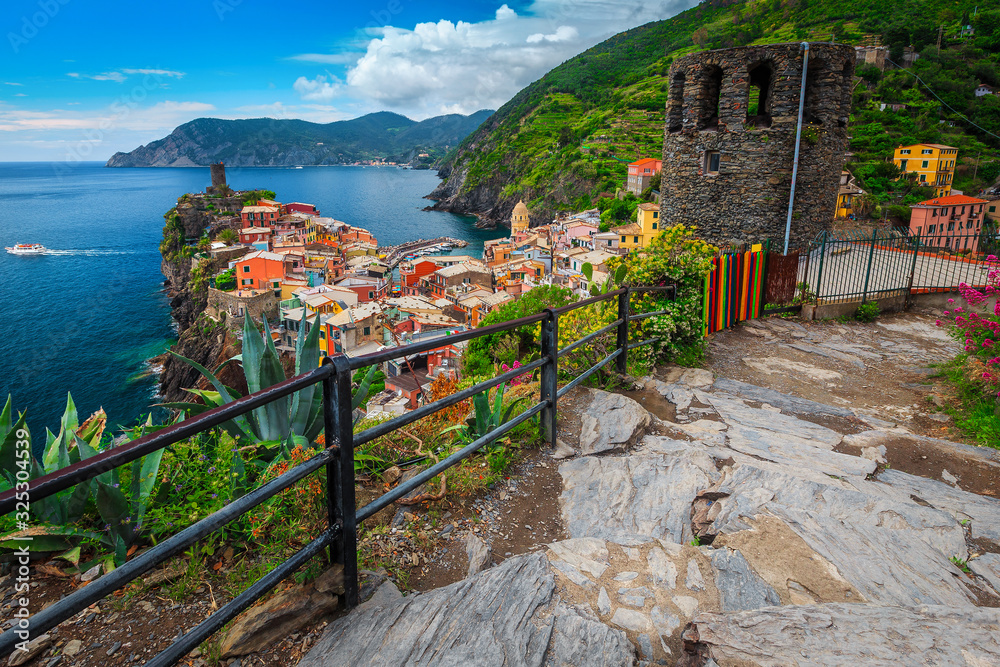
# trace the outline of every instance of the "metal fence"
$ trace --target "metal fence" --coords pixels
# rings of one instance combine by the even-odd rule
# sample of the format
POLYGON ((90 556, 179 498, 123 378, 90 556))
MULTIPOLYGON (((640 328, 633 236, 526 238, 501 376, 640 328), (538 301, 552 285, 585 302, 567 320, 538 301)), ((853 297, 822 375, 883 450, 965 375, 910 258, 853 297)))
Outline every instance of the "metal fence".
POLYGON ((909 234, 904 230, 876 230, 870 233, 835 236, 825 232, 810 244, 809 251, 800 257, 797 281, 806 284, 807 300, 820 304, 859 302, 920 292, 956 290, 962 283, 974 286, 985 286, 988 269, 986 257, 995 235, 989 230, 971 234, 953 234, 923 237, 909 234))
MULTIPOLYGON (((326 449, 177 534, 161 542, 115 570, 31 616, 28 638, 35 638, 117 590, 316 471, 325 469, 328 527, 312 541, 145 664, 157 667, 171 666, 315 556, 329 547, 331 561, 343 565, 345 608, 352 608, 358 604, 357 525, 538 414, 543 438, 554 445, 557 435, 557 400, 614 360, 617 372, 625 374, 629 351, 656 342, 656 338, 629 343, 629 324, 667 311, 631 314, 631 295, 639 293, 659 293, 671 301, 676 297, 676 286, 626 287, 556 309, 551 309, 516 320, 449 336, 451 344, 540 323, 541 327, 541 357, 537 360, 355 434, 351 406, 351 380, 353 371, 401 357, 422 353, 440 346, 441 340, 418 343, 353 358, 342 355, 326 357, 320 367, 263 390, 29 482, 26 496, 18 488, 0 494, 0 514, 13 513, 19 500, 37 501, 210 429, 261 406, 322 382, 326 449), (541 369, 539 398, 532 407, 361 508, 355 505, 354 448, 535 369, 541 369), (608 300, 617 300, 617 320, 558 350, 558 324, 560 316, 576 309, 608 300), (560 388, 558 384, 559 358, 613 331, 617 339, 614 351, 560 388)), ((16 626, 0 635, 0 656, 11 652, 20 638, 16 626)))

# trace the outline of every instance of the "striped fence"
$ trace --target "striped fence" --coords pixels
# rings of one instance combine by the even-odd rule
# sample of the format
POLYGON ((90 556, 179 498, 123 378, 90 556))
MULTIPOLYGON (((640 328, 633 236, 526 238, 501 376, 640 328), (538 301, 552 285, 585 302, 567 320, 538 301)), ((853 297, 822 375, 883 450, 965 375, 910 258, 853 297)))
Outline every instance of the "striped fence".
POLYGON ((714 259, 714 269, 706 278, 703 307, 704 334, 706 335, 729 327, 740 321, 757 318, 761 315, 765 285, 765 270, 767 250, 756 244, 752 250, 740 252, 722 254, 714 259))

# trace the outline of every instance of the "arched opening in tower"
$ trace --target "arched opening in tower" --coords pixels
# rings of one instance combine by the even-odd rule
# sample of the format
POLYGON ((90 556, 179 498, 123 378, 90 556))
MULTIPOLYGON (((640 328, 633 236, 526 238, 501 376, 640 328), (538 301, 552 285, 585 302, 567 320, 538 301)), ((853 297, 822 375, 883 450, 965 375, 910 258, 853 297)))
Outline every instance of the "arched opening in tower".
POLYGON ((773 69, 770 63, 762 62, 750 67, 748 74, 748 88, 746 122, 757 128, 767 128, 771 126, 771 95, 773 88, 773 69))
POLYGON ((714 130, 718 128, 720 112, 719 106, 723 72, 718 66, 707 66, 701 73, 699 93, 696 100, 697 108, 697 130, 714 130))
POLYGON ((803 122, 809 124, 822 124, 825 115, 823 106, 824 84, 823 77, 828 71, 828 64, 821 58, 811 58, 808 64, 806 78, 805 100, 803 114, 803 122))
POLYGON ((673 133, 681 131, 683 124, 683 112, 684 90, 686 77, 683 72, 676 72, 670 82, 668 101, 668 131, 673 133))

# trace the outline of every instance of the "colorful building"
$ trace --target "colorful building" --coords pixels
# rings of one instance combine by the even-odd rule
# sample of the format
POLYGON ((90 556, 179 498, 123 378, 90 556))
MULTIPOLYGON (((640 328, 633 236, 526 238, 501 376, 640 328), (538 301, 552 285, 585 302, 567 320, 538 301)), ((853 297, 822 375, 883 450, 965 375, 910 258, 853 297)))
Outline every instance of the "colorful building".
POLYGON ((904 173, 915 174, 918 182, 927 187, 934 187, 934 197, 947 197, 951 193, 958 149, 953 147, 936 144, 917 144, 909 146, 901 146, 894 151, 893 163, 904 173))
POLYGON ((619 247, 628 250, 647 247, 650 241, 660 232, 659 225, 659 208, 656 204, 648 203, 641 203, 637 209, 637 221, 612 229, 619 237, 619 247))
POLYGON ((257 289, 261 290, 270 289, 279 290, 286 273, 287 256, 277 254, 265 251, 258 251, 244 256, 234 263, 235 275, 237 282, 237 289, 257 289))
POLYGON ((252 206, 244 206, 241 211, 242 228, 257 227, 272 227, 280 216, 280 208, 276 206, 250 205, 252 206))
POLYGON ((526 232, 530 226, 530 217, 528 209, 523 201, 519 201, 515 206, 512 212, 511 221, 511 236, 526 232))
POLYGON ((835 212, 835 218, 848 218, 854 214, 854 198, 864 194, 863 190, 857 186, 852 175, 847 171, 842 171, 835 212))
POLYGON ((252 246, 258 250, 270 250, 270 244, 271 230, 266 227, 249 227, 240 230, 239 235, 240 244, 252 246))
POLYGON ((957 252, 976 252, 985 213, 984 208, 990 201, 962 195, 953 195, 924 201, 911 207, 910 233, 920 238, 921 245, 942 248, 947 248, 957 252))
POLYGON ((652 158, 645 158, 628 164, 628 174, 626 184, 626 190, 638 196, 650 186, 653 176, 661 171, 663 161, 652 158))

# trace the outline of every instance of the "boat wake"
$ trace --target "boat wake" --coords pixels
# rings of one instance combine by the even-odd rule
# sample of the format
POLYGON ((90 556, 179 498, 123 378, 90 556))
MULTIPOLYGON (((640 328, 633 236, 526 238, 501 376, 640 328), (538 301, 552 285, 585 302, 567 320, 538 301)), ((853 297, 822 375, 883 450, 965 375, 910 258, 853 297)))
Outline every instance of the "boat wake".
POLYGON ((95 249, 62 249, 60 250, 46 249, 43 254, 53 256, 98 256, 121 255, 126 255, 135 254, 134 250, 95 249))

